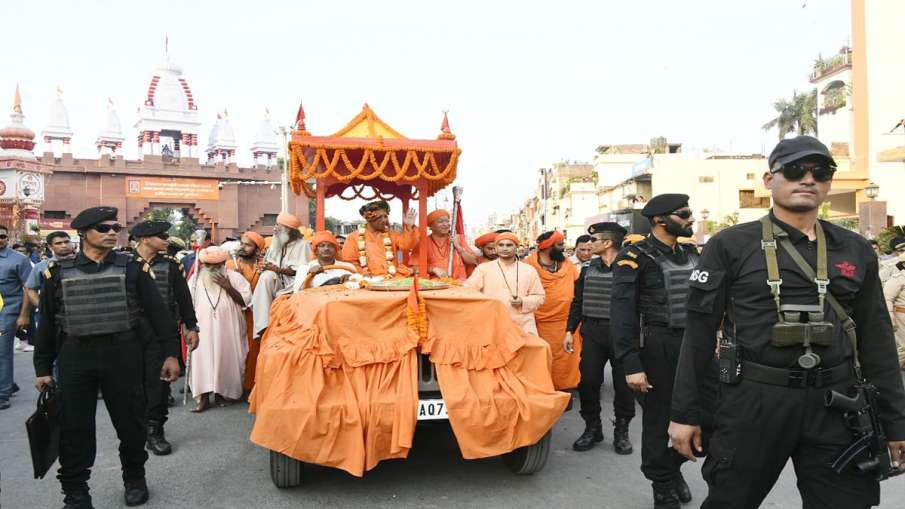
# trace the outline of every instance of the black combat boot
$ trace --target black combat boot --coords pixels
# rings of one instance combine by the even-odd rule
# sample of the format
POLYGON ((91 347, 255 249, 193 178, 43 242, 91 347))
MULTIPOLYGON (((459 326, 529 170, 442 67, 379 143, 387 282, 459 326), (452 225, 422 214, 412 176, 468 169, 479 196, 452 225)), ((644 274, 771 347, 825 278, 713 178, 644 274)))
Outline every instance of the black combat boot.
POLYGON ((680 471, 676 476, 675 483, 675 490, 677 497, 682 504, 686 504, 692 501, 692 495, 689 487, 680 471))
POLYGON ((675 491, 675 487, 674 482, 670 481, 665 482, 652 482, 654 503, 654 509, 680 509, 680 504, 675 491))
POLYGON ((93 509, 92 500, 90 495, 88 489, 81 489, 77 490, 64 491, 64 504, 63 509, 93 509))
POLYGON ((143 505, 149 500, 149 492, 147 486, 146 481, 143 477, 142 479, 131 481, 125 481, 124 484, 125 489, 124 494, 125 503, 128 507, 143 505))
POLYGON ((166 439, 164 434, 163 425, 149 420, 147 428, 147 435, 146 448, 155 455, 169 455, 172 451, 172 446, 166 439))
POLYGON ((617 418, 614 422, 614 431, 613 446, 616 453, 622 455, 628 455, 633 453, 633 446, 629 437, 629 419, 621 418, 617 418))
POLYGON ((592 448, 595 444, 604 440, 601 423, 599 421, 595 423, 587 423, 584 432, 580 436, 573 444, 573 450, 578 451, 586 451, 592 448))

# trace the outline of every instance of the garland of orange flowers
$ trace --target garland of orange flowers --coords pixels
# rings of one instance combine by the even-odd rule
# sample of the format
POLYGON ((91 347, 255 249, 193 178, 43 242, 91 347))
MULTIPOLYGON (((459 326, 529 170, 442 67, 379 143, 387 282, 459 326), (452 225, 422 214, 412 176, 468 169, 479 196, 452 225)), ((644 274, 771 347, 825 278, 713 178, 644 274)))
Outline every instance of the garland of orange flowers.
POLYGON ((430 181, 444 180, 451 182, 455 179, 457 163, 461 150, 433 150, 413 147, 399 149, 406 150, 404 161, 400 164, 395 149, 375 151, 371 148, 363 148, 362 156, 357 165, 353 163, 346 152, 349 147, 323 145, 315 149, 313 158, 310 162, 301 143, 291 142, 289 166, 293 189, 297 194, 303 190, 303 184, 310 179, 323 179, 331 176, 342 182, 349 182, 356 179, 367 181, 379 178, 384 181, 393 182, 423 178, 430 181), (450 154, 450 160, 445 167, 441 169, 435 154, 450 154), (383 152, 381 162, 377 160, 377 151, 383 152), (370 165, 374 170, 366 175, 365 170, 370 165), (322 165, 326 169, 318 173, 317 168, 322 165), (393 174, 388 171, 388 166, 392 166, 393 174), (328 150, 333 150, 332 156, 328 154, 328 150), (416 172, 409 173, 413 166, 416 172), (343 167, 341 172, 339 167, 340 161, 343 167))
MULTIPOLYGON (((394 262, 395 258, 395 254, 392 247, 392 241, 388 231, 383 233, 383 243, 385 250, 385 255, 388 268, 388 272, 391 277, 395 276, 397 272, 396 266, 394 262)), ((357 239, 357 245, 359 253, 359 263, 363 270, 368 266, 368 259, 366 249, 366 242, 365 237, 366 229, 365 225, 360 225, 358 229, 359 235, 357 239)))
MULTIPOLYGON (((417 333, 420 341, 426 341, 428 333, 428 323, 425 300, 421 299, 419 303, 419 309, 417 313, 412 310, 410 306, 406 305, 406 311, 407 323, 411 330, 417 333)), ((418 284, 418 281, 413 281, 413 284, 418 284)))

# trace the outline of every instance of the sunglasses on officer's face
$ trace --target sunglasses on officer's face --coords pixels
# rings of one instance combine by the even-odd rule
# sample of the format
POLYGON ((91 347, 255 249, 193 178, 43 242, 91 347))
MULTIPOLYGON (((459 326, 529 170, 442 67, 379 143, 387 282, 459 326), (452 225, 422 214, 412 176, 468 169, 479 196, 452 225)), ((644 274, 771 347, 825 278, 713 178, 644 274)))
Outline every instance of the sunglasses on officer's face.
POLYGON ((690 209, 682 209, 684 210, 675 211, 670 214, 670 215, 674 215, 678 217, 683 220, 687 220, 691 217, 693 213, 690 209))
POLYGON ((8 239, 8 235, 6 234, 0 234, 0 240, 3 240, 8 239))
POLYGON ((162 240, 168 240, 169 238, 169 237, 168 233, 164 232, 157 235, 156 236, 156 237, 162 240))
POLYGON ((831 181, 837 168, 830 166, 805 166, 798 164, 788 164, 770 172, 773 174, 778 173, 782 173, 783 177, 788 181, 799 181, 810 171, 815 181, 823 183, 831 181))
POLYGON ((118 234, 122 229, 121 225, 117 223, 113 224, 98 224, 91 227, 96 231, 103 234, 109 233, 111 230, 118 234))

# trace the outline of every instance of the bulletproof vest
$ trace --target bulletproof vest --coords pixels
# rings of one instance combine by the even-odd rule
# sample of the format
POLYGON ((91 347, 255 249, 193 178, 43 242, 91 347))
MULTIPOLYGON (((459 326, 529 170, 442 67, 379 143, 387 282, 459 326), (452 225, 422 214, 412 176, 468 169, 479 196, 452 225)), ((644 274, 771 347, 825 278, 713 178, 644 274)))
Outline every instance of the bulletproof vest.
POLYGON ((120 333, 132 329, 138 322, 140 309, 135 295, 126 289, 126 269, 129 259, 124 256, 118 256, 113 264, 108 265, 103 271, 91 274, 79 270, 71 259, 60 263, 61 269, 62 307, 57 323, 61 324, 63 332, 70 336, 88 336, 120 333))
POLYGON ((172 264, 169 260, 161 256, 156 256, 151 269, 154 273, 155 279, 155 285, 167 308, 172 311, 175 309, 175 298, 172 286, 169 283, 169 276, 172 264))
POLYGON ((599 264, 593 263, 587 267, 585 274, 582 299, 582 316, 587 317, 601 319, 610 319, 610 306, 613 282, 613 275, 612 271, 605 271, 599 264))
POLYGON ((687 261, 683 264, 679 264, 671 260, 645 240, 634 245, 657 264, 662 276, 663 288, 642 288, 640 294, 640 308, 643 323, 663 325, 673 328, 685 328, 687 311, 686 306, 689 293, 689 278, 698 260, 698 254, 686 251, 687 261))

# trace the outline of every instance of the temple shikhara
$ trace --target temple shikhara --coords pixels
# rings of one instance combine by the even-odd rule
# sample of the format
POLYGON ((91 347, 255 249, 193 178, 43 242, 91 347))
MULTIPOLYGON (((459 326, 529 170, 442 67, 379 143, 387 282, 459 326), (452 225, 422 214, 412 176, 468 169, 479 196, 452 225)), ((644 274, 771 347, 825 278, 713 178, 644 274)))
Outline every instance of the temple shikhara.
MULTIPOLYGON (((51 104, 49 120, 41 131, 42 146, 36 147, 35 133, 26 126, 20 93, 17 88, 10 125, 0 130, 0 190, 0 221, 9 225, 19 237, 69 229, 70 220, 82 209, 103 204, 119 207, 121 224, 131 227, 153 208, 177 208, 200 228, 211 228, 218 239, 250 230, 268 233, 281 209, 280 170, 276 162, 280 145, 268 111, 262 106, 262 118, 249 148, 255 163, 250 167, 238 167, 236 156, 239 146, 227 110, 205 114, 216 118, 204 148, 198 144, 202 125, 198 103, 182 69, 167 56, 165 62, 152 71, 134 124, 138 138, 126 140, 117 107, 112 99, 97 113, 105 119, 95 141, 97 157, 75 158, 70 147, 72 137, 91 134, 73 132, 63 94, 60 88, 51 104), (136 143, 138 156, 136 160, 126 159, 123 148, 126 143, 136 143)), ((293 196, 288 202, 288 211, 308 222, 308 198, 293 196)))

